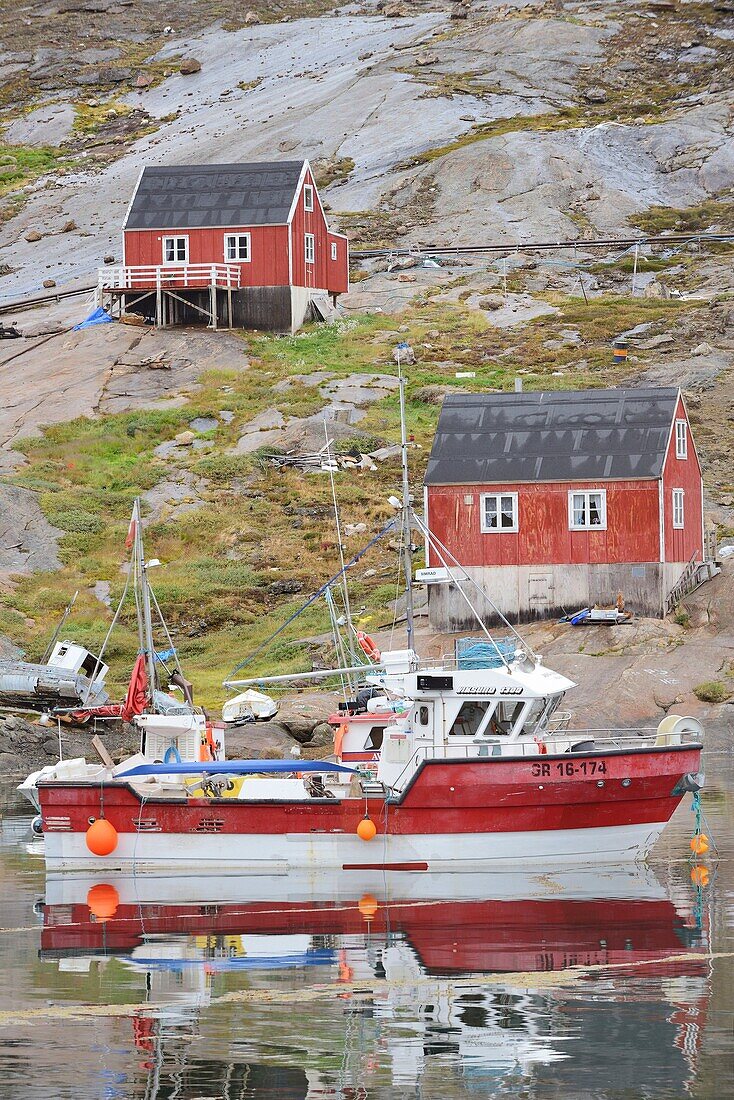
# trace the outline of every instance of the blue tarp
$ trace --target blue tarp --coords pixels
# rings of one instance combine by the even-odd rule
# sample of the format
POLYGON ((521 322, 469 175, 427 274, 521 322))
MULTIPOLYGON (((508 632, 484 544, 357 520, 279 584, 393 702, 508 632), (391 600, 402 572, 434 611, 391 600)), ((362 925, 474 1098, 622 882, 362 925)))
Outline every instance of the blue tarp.
POLYGON ((241 775, 261 773, 324 772, 339 772, 355 774, 354 769, 345 766, 327 762, 295 759, 291 760, 279 760, 243 760, 211 761, 203 763, 189 762, 139 765, 122 773, 118 773, 117 778, 150 775, 241 775))
POLYGON ((73 327, 73 331, 80 330, 100 324, 112 323, 112 319, 108 313, 101 306, 95 310, 84 320, 73 327))

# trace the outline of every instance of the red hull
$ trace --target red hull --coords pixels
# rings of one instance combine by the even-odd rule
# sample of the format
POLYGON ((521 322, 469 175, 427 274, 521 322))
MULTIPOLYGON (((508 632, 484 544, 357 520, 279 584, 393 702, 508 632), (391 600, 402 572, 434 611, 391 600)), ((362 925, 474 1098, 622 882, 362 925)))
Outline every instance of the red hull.
MULTIPOLYGON (((472 834, 594 829, 667 822, 683 795, 672 791, 686 773, 699 771, 701 746, 687 745, 681 747, 508 759, 432 761, 423 764, 398 802, 370 799, 367 809, 381 832, 396 836, 472 834)), ((73 782, 38 785, 45 832, 86 832, 90 818, 105 816, 120 834, 142 832, 181 834, 266 835, 353 832, 364 811, 364 799, 312 799, 306 802, 242 801, 231 799, 146 799, 144 803, 132 787, 73 782)))

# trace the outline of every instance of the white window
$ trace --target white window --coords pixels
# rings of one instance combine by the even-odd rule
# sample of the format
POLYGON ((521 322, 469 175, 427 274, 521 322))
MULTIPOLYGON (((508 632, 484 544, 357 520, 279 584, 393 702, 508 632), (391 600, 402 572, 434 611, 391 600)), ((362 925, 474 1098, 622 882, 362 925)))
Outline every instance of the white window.
POLYGON ((189 240, 188 236, 172 236, 163 238, 163 263, 187 263, 189 256, 189 240))
POLYGON ((672 489, 673 528, 678 529, 684 529, 684 490, 680 489, 672 489))
POLYGON ((594 490, 590 491, 569 492, 569 526, 571 530, 582 530, 595 528, 606 529, 607 524, 606 507, 606 490, 594 490))
POLYGON ((518 493, 492 493, 481 495, 481 529, 483 533, 506 532, 517 532, 519 528, 518 521, 518 493))
POLYGON ((338 247, 336 242, 331 242, 331 257, 332 261, 336 261, 338 258, 338 247))
POLYGON ((304 185, 303 194, 304 192, 304 209, 307 211, 314 211, 314 193, 312 185, 304 185))
POLYGON ((226 234, 224 237, 224 256, 226 262, 250 262, 251 258, 251 238, 249 233, 243 234, 226 234))
POLYGON ((313 234, 307 233, 304 235, 305 253, 305 262, 312 265, 315 261, 315 238, 313 234))
POLYGON ((675 423, 676 453, 677 459, 687 459, 687 422, 683 419, 677 419, 675 423))

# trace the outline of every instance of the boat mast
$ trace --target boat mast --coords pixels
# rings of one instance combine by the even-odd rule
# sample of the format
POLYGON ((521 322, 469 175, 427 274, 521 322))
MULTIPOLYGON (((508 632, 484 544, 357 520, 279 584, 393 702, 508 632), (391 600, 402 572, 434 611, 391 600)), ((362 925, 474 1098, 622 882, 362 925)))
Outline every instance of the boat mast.
POLYGON ((414 615, 412 585, 411 520, 412 511, 409 488, 408 457, 408 448, 405 409, 405 380, 399 365, 399 389, 401 432, 402 490, 402 511, 403 557, 406 592, 406 629, 408 650, 413 648, 414 625, 414 615))
POLYGON ((141 647, 145 655, 149 686, 151 707, 154 705, 154 694, 156 687, 156 676, 155 655, 152 626, 151 600, 147 574, 147 565, 144 554, 140 508, 140 500, 136 497, 135 506, 136 515, 135 536, 137 567, 136 581, 139 587, 137 604, 138 608, 138 628, 141 647))

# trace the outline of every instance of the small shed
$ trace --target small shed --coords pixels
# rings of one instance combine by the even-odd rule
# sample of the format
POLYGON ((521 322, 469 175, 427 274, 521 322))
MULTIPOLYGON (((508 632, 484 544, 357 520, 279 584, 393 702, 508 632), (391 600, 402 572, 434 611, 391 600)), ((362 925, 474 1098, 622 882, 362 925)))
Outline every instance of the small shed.
POLYGON ((144 313, 159 325, 200 323, 293 332, 311 315, 327 319, 333 312, 338 296, 349 289, 349 258, 347 237, 330 229, 309 162, 303 160, 254 162, 241 164, 146 166, 140 173, 123 226, 123 265, 99 269, 98 301, 115 309, 144 313))
MULTIPOLYGON (((686 572, 693 574, 704 558, 703 490, 701 469, 684 400, 676 387, 602 390, 448 395, 442 408, 425 479, 425 507, 428 526, 450 554, 440 551, 451 566, 452 556, 490 597, 491 604, 478 599, 488 620, 496 619, 496 609, 515 619, 531 619, 570 612, 584 606, 613 605, 620 593, 639 614, 663 615, 670 606, 670 595, 686 572)), ((473 616, 455 586, 448 582, 438 550, 427 546, 427 565, 438 572, 428 592, 431 626, 441 630, 473 629, 473 616)))

